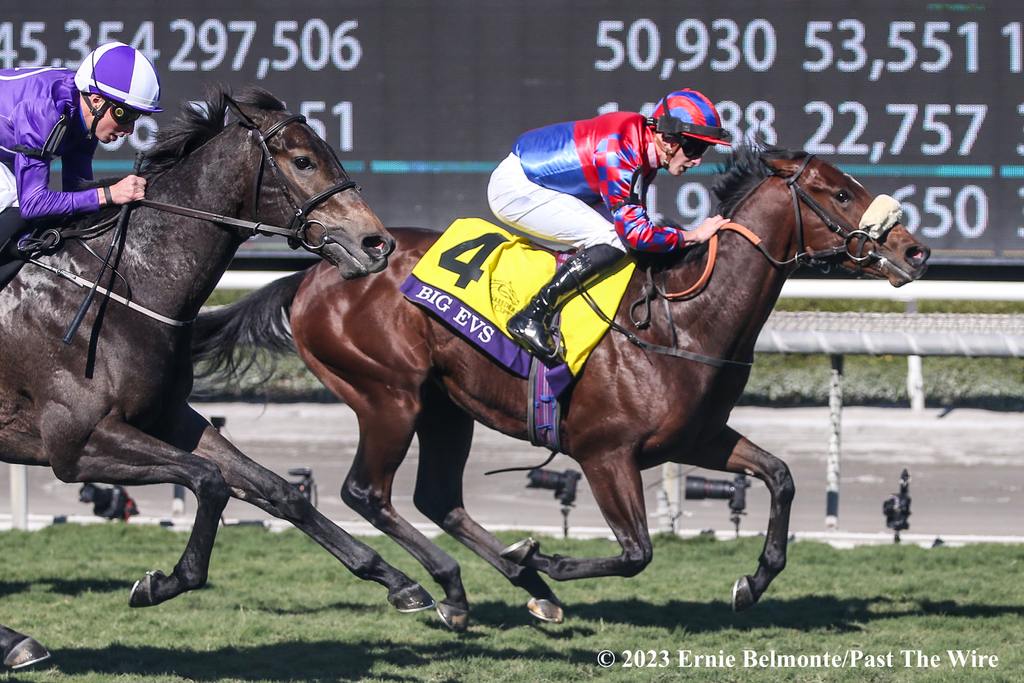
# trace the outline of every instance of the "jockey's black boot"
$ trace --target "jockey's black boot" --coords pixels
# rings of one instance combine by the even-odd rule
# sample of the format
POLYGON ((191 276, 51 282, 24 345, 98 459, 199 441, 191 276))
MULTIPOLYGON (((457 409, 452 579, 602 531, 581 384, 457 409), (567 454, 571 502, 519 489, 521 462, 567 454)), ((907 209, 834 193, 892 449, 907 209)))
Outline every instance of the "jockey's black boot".
POLYGON ((554 316, 571 298, 601 276, 605 270, 615 264, 623 255, 622 251, 609 245, 596 245, 583 250, 559 267, 551 281, 541 288, 529 303, 508 321, 507 328, 511 337, 545 363, 551 364, 561 360, 563 351, 554 339, 551 328, 554 316))

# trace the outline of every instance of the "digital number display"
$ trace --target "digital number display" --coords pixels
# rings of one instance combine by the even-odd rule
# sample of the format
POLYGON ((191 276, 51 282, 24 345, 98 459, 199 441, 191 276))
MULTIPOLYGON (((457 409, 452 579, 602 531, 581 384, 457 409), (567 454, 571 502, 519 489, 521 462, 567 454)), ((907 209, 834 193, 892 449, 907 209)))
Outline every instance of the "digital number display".
MULTIPOLYGON (((666 92, 685 87, 698 88, 714 99, 732 135, 819 154, 853 175, 873 192, 891 194, 904 205, 906 226, 931 245, 936 263, 1024 263, 1024 17, 1014 2, 960 3, 867 0, 857 5, 730 0, 699 5, 653 0, 643 4, 546 0, 325 1, 206 3, 182 0, 167 8, 120 5, 117 14, 79 0, 31 10, 24 5, 0 18, 0 67, 75 66, 97 43, 120 39, 147 53, 161 73, 165 104, 201 98, 205 84, 259 85, 279 96, 334 146, 385 223, 443 228, 457 216, 492 217, 485 201, 488 176, 523 130, 620 109, 649 113, 666 92)), ((704 165, 679 180, 662 173, 649 199, 651 211, 688 225, 716 210, 710 184, 724 148, 708 153, 704 165)), ((97 173, 128 171, 135 150, 146 149, 169 113, 140 120, 135 134, 97 154, 97 173)))

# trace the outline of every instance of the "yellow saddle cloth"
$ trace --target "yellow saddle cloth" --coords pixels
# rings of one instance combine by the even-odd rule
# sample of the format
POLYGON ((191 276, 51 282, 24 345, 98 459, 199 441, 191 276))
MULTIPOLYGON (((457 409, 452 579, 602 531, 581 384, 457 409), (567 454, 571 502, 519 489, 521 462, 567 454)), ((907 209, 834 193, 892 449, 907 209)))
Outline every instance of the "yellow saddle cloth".
MULTIPOLYGON (((465 338, 507 368, 524 378, 529 375, 530 354, 511 340, 507 333, 507 321, 527 303, 537 291, 553 277, 557 260, 553 253, 534 246, 525 238, 480 218, 465 218, 454 221, 420 260, 401 288, 407 298, 437 315, 465 338)), ((560 325, 568 369, 573 376, 578 375, 590 353, 607 331, 608 326, 581 296, 576 296, 562 308, 560 325)), ((607 318, 613 319, 635 266, 633 259, 624 258, 608 275, 587 290, 607 318)))

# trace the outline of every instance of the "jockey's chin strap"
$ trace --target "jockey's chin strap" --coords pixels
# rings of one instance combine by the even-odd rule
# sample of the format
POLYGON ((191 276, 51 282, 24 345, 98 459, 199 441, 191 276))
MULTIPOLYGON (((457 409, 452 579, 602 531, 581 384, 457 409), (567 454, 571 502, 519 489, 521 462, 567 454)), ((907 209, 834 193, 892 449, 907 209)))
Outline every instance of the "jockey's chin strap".
POLYGON ((112 105, 110 101, 103 97, 103 104, 99 107, 94 107, 88 95, 83 93, 81 96, 84 100, 86 105, 93 117, 91 125, 87 135, 88 140, 94 139, 96 134, 96 130, 101 120, 112 105))

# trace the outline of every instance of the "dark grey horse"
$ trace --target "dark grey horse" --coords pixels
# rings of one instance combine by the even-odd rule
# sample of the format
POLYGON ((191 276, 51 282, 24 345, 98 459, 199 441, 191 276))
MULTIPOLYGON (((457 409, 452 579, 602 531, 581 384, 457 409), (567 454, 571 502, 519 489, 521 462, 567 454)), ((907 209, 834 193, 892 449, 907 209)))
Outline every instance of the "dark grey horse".
MULTIPOLYGON (((188 487, 199 500, 195 523, 181 559, 169 574, 149 572, 130 591, 131 606, 152 606, 205 584, 219 518, 230 496, 245 500, 303 530, 359 577, 386 585, 390 602, 401 611, 414 611, 434 604, 422 588, 320 514, 285 481, 241 454, 186 403, 192 386, 191 324, 242 242, 253 233, 238 217, 292 229, 295 239, 321 254, 345 279, 383 270, 395 242, 344 172, 329 146, 268 92, 251 90, 233 99, 218 90, 201 109, 184 108, 179 118, 162 132, 143 172, 148 180, 147 199, 222 215, 218 222, 177 215, 142 205, 131 212, 116 278, 105 277, 102 284, 168 322, 99 296, 69 346, 60 340, 87 291, 38 264, 27 264, 0 295, 0 337, 5 358, 0 365, 0 461, 50 467, 61 481, 134 485, 172 482, 188 487), (224 123, 229 111, 238 122, 224 123)), ((111 232, 91 239, 73 240, 40 263, 94 280, 101 264, 93 252, 106 252, 111 232)), ((45 659, 49 653, 33 639, 0 625, 0 661, 18 668, 45 659)), ((69 226, 79 230, 117 221, 116 209, 69 226)))

